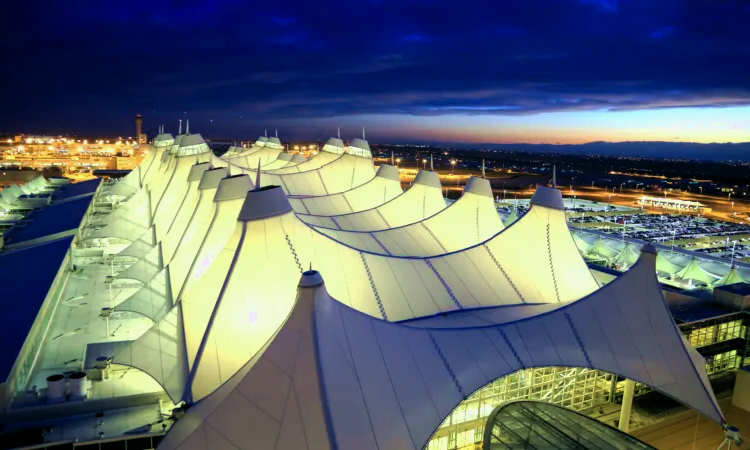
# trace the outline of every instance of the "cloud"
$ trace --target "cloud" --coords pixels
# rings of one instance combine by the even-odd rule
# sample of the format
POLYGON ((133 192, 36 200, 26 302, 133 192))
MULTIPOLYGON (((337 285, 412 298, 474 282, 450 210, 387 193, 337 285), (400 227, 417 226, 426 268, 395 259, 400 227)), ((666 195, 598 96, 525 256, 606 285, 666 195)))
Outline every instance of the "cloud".
POLYGON ((0 48, 9 60, 17 61, 10 73, 13 88, 5 101, 18 106, 0 111, 0 120, 14 128, 39 121, 39 112, 53 115, 61 126, 88 126, 74 117, 130 117, 134 111, 156 111, 165 118, 187 111, 259 121, 268 118, 299 119, 336 116, 380 114, 424 116, 449 115, 527 115, 569 111, 623 111, 676 108, 717 108, 747 104, 750 94, 750 33, 745 2, 570 0, 532 0, 525 2, 454 2, 449 0, 352 2, 282 0, 266 4, 229 0, 173 0, 167 3, 138 0, 121 5, 82 0, 71 5, 45 0, 34 8, 26 2, 12 2, 5 33, 14 38, 0 41, 0 48))

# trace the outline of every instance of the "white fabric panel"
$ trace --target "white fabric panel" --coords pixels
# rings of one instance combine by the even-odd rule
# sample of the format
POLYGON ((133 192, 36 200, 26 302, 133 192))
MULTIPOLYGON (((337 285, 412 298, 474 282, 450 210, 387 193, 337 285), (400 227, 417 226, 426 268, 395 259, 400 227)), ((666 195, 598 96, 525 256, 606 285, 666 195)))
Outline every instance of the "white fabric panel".
MULTIPOLYGON (((156 244, 144 257, 140 259, 134 264, 116 275, 116 279, 130 279, 140 281, 144 283, 148 282, 161 271, 164 267, 160 244, 156 244)), ((131 245, 117 256, 132 256, 128 250, 133 246, 131 245)))
POLYGON ((117 352, 112 359, 114 363, 135 367, 147 373, 160 383, 172 400, 177 402, 181 399, 187 375, 187 368, 185 355, 181 308, 175 307, 143 335, 117 352))
POLYGON ((264 147, 257 151, 245 153, 229 158, 224 158, 227 163, 250 169, 257 169, 259 162, 262 167, 277 160, 279 154, 283 151, 277 148, 264 147))
MULTIPOLYGON (((586 298, 510 323, 469 328, 439 329, 419 328, 419 320, 402 325, 371 318, 330 299, 317 274, 303 274, 300 290, 291 314, 265 348, 220 389, 201 402, 176 424, 160 448, 202 448, 200 426, 220 431, 221 438, 237 446, 253 438, 254 448, 279 448, 279 442, 300 446, 300 422, 304 425, 307 448, 421 448, 455 405, 489 382, 524 367, 541 367, 553 365, 592 367, 640 381, 641 367, 650 367, 652 387, 664 391, 718 421, 723 420, 706 378, 704 360, 687 349, 668 311, 654 275, 655 255, 648 252, 633 269, 586 298), (617 327, 600 324, 599 317, 604 314, 612 316, 634 302, 638 302, 617 327), (643 349, 649 343, 653 348, 636 359, 624 344, 643 349), (287 422, 282 411, 300 411, 300 421, 287 422), (640 331, 644 335, 627 344, 622 340, 640 331), (319 439, 314 447, 308 438, 315 429, 319 439), (317 418, 316 427, 308 427, 308 416, 317 418), (629 363, 623 367, 607 354, 629 363), (277 439, 265 439, 267 433, 278 433, 277 439), (610 342, 617 342, 622 345, 611 349, 610 342), (308 382, 297 382, 305 374, 308 382)), ((491 320, 496 314, 488 309, 472 313, 491 320)))
POLYGON ((137 223, 144 228, 151 227, 151 220, 149 200, 150 196, 146 189, 139 189, 128 201, 123 203, 116 209, 107 215, 101 216, 93 216, 88 225, 89 226, 105 226, 123 220, 128 220, 137 223))
POLYGON ((289 199, 296 213, 329 216, 352 213, 374 208, 389 201, 402 193, 401 185, 399 181, 383 177, 376 176, 364 184, 344 192, 327 196, 292 199, 289 199))
POLYGON ((178 158, 178 168, 174 173, 172 178, 165 188, 165 193, 157 207, 154 217, 153 222, 156 229, 156 235, 157 241, 161 241, 165 237, 173 222, 177 213, 185 198, 192 183, 186 181, 194 162, 192 158, 188 157, 178 158))
POLYGON ((115 306, 115 310, 129 311, 133 311, 141 314, 155 321, 159 320, 171 309, 173 304, 169 287, 167 284, 167 277, 166 270, 163 270, 158 273, 145 285, 133 294, 115 306))
POLYGON ((171 261, 178 245, 182 239, 186 231, 199 209, 199 201, 203 194, 203 190, 199 191, 197 188, 200 181, 195 181, 190 183, 185 197, 166 235, 161 242, 162 246, 162 251, 165 263, 171 261))
POLYGON ((462 197, 451 205, 425 220, 398 228, 392 228, 373 232, 366 234, 356 231, 348 231, 319 229, 319 231, 343 243, 359 249, 386 255, 425 257, 457 251, 473 246, 490 238, 504 229, 502 222, 496 211, 493 198, 483 195, 467 192, 462 197))
POLYGON ((150 233, 154 228, 143 225, 147 221, 135 219, 131 220, 129 216, 100 227, 97 223, 96 228, 88 228, 83 230, 82 239, 105 238, 113 237, 133 241, 137 239, 146 232, 150 233))
POLYGON ((675 275, 683 280, 687 280, 691 279, 703 282, 710 286, 721 278, 721 277, 708 272, 699 266, 697 258, 693 258, 688 265, 675 275))
POLYGON ((199 198, 188 223, 183 232, 179 234, 177 232, 169 234, 162 244, 164 259, 168 264, 174 264, 173 270, 177 271, 174 275, 181 273, 187 273, 203 240, 213 218, 215 213, 215 204, 213 200, 216 190, 216 188, 199 191, 199 198))
POLYGON ((201 283, 196 283, 209 268, 235 230, 236 226, 236 220, 244 199, 233 199, 215 203, 214 216, 202 216, 194 229, 189 230, 170 265, 170 279, 174 300, 179 301, 181 292, 186 292, 190 286, 201 283))
POLYGON ((289 450, 330 448, 318 376, 316 368, 313 327, 313 317, 314 297, 318 291, 314 287, 300 290, 299 305, 260 356, 250 361, 231 379, 218 390, 191 408, 186 416, 178 421, 161 444, 159 449, 216 449, 216 441, 206 441, 206 435, 213 433, 237 448, 247 448, 251 443, 254 448, 289 450))
MULTIPOLYGON (((354 213, 334 216, 335 222, 339 225, 335 228, 354 231, 375 231, 398 227, 421 221, 446 208, 441 188, 433 186, 427 186, 415 183, 410 188, 391 200, 375 208, 354 213)), ((300 219, 308 223, 310 215, 300 214, 300 219)))
POLYGON ((118 254, 123 254, 127 256, 139 259, 145 258, 148 253, 151 252, 156 244, 154 228, 150 228, 144 232, 135 240, 118 254))

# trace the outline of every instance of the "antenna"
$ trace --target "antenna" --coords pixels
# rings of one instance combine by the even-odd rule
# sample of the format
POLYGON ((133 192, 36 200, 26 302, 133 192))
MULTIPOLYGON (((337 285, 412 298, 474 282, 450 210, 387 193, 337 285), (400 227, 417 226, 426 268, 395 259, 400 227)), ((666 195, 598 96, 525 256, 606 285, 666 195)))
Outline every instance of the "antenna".
POLYGON ((179 124, 178 135, 181 135, 182 133, 182 119, 179 119, 179 124))
POLYGON ((254 190, 256 191, 260 190, 261 177, 261 169, 260 171, 261 166, 261 162, 260 157, 258 161, 258 166, 256 176, 255 185, 254 190))
POLYGON ((189 119, 190 118, 186 119, 186 135, 187 135, 191 134, 189 132, 189 119))
POLYGON ((341 139, 340 130, 340 125, 337 129, 337 133, 338 139, 341 139))
POLYGON ((483 157, 482 162, 482 177, 483 179, 486 178, 485 175, 485 160, 483 157))

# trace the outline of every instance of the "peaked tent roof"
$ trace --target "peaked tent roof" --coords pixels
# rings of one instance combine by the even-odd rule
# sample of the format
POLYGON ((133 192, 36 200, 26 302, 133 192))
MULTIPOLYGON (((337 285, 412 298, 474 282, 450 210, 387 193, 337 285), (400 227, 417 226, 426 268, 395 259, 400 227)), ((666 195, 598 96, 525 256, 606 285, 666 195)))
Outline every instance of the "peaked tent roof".
POLYGON ((725 285, 738 283, 743 282, 747 282, 741 275, 738 271, 736 266, 733 264, 728 272, 721 278, 714 283, 713 282, 713 286, 721 286, 725 285))
MULTIPOLYGON (((578 253, 567 228, 559 191, 540 186, 532 201, 533 207, 518 224, 469 249, 428 258, 382 256, 350 248, 316 232, 297 219, 281 189, 269 187, 248 192, 233 233, 226 225, 220 245, 210 252, 213 257, 191 276, 180 294, 173 297, 182 309, 165 317, 156 325, 155 333, 171 332, 166 340, 187 342, 186 353, 176 360, 168 352, 161 356, 153 352, 153 333, 138 338, 115 358, 115 362, 135 365, 161 382, 175 401, 186 396, 200 399, 220 386, 259 350, 260 346, 288 314, 294 299, 294 281, 308 264, 329 268, 329 289, 342 301, 365 313, 390 320, 403 320, 466 308, 524 303, 554 303, 575 300, 596 290, 598 285, 578 253), (185 359, 195 381, 192 391, 184 391, 186 385, 159 378, 176 372, 168 364, 182 364, 185 359), (182 327, 173 327, 174 314, 180 314, 182 327), (195 362, 202 346, 206 349, 200 364, 195 362), (150 358, 133 361, 140 354, 151 354, 150 358)), ((182 380, 188 379, 188 374, 179 371, 182 380)), ((195 261, 204 261, 199 254, 195 261)))
POLYGON ((688 265, 677 273, 675 277, 685 280, 696 280, 705 283, 710 286, 721 278, 702 269, 698 264, 698 258, 693 258, 688 265))
POLYGON ((374 208, 389 201, 402 193, 400 179, 396 168, 389 165, 380 165, 375 176, 368 182, 347 191, 331 195, 308 197, 297 197, 289 199, 294 211, 302 214, 328 216, 348 214, 374 208))
POLYGON ((358 212, 333 216, 322 216, 299 214, 299 218, 309 224, 325 228, 358 231, 372 231, 383 230, 418 222, 432 216, 446 207, 445 201, 442 195, 442 188, 437 174, 429 171, 419 171, 411 187, 399 195, 376 207, 358 212))
POLYGON ((490 239, 504 228, 495 208, 491 187, 488 180, 472 177, 468 182, 461 198, 436 214, 424 220, 405 226, 370 232, 332 230, 316 227, 316 230, 350 247, 372 253, 393 256, 428 257, 453 252, 468 248, 490 239))
POLYGON ((718 423, 724 420, 705 373, 705 362, 682 337, 672 319, 655 276, 655 253, 650 246, 633 269, 589 296, 541 314, 504 324, 440 329, 420 327, 418 321, 400 325, 369 317, 331 299, 318 272, 310 271, 303 273, 292 313, 251 361, 214 393, 188 410, 185 417, 177 421, 159 448, 200 450, 242 445, 250 441, 257 449, 328 448, 424 448, 433 432, 458 403, 489 382, 524 368, 554 366, 588 367, 609 372, 644 383, 700 411, 718 423))

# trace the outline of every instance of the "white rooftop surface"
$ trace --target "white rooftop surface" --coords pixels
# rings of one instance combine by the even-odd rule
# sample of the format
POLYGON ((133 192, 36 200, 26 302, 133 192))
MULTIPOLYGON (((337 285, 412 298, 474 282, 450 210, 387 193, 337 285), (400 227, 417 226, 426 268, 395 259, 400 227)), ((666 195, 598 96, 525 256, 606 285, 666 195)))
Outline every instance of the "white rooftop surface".
MULTIPOLYGON (((260 182, 262 186, 277 185, 282 187, 287 195, 314 196, 328 195, 346 191, 370 181, 375 176, 375 168, 371 158, 360 157, 347 154, 333 154, 326 152, 321 152, 309 160, 293 166, 276 170, 266 171, 261 170, 260 182)), ((211 160, 214 167, 228 167, 231 174, 248 174, 255 181, 257 173, 257 167, 252 169, 230 164, 214 155, 211 160)))
POLYGON ((380 165, 375 177, 366 183, 344 192, 324 196, 298 197, 288 199, 296 213, 312 215, 331 216, 349 214, 374 208, 391 200, 403 192, 399 178, 398 171, 395 167, 387 165, 380 165))
POLYGON ((598 367, 646 383, 684 401, 718 423, 724 420, 704 371, 697 370, 694 363, 702 359, 680 335, 665 304, 654 273, 654 252, 650 249, 632 271, 592 295, 542 314, 509 323, 438 329, 409 324, 396 324, 368 317, 332 299, 319 273, 311 271, 302 275, 292 313, 266 345, 259 356, 248 361, 236 375, 203 401, 197 403, 166 437, 160 449, 199 450, 243 445, 252 441, 255 448, 274 449, 316 448, 423 449, 432 433, 459 402, 490 381, 524 367, 559 366, 598 367), (612 352, 612 344, 628 348, 624 352, 612 352))
POLYGON ((307 214, 300 214, 300 219, 309 224, 325 228, 356 231, 375 231, 398 227, 418 222, 432 216, 446 207, 441 185, 437 174, 429 171, 419 171, 411 187, 399 195, 373 208, 352 213, 333 216, 319 216, 307 214))
MULTIPOLYGON (((168 394, 172 401, 192 405, 160 448, 213 449, 237 447, 277 448, 421 448, 452 407, 484 384, 520 368, 544 364, 597 368, 645 382, 689 404, 715 420, 721 420, 699 355, 683 343, 666 307, 653 271, 665 266, 693 278, 708 272, 695 260, 657 256, 653 250, 570 237, 560 190, 538 186, 527 213, 506 228, 499 219, 488 180, 471 178, 462 197, 447 208, 437 173, 420 171, 411 188, 402 192, 395 168, 382 166, 377 175, 365 140, 354 139, 349 147, 331 137, 321 153, 307 161, 282 157, 277 138, 262 140, 247 153, 257 166, 244 169, 214 156, 199 135, 185 134, 159 148, 155 143, 141 168, 99 193, 100 198, 117 198, 111 215, 88 214, 71 253, 78 271, 61 270, 59 299, 28 382, 19 387, 44 386, 49 375, 81 370, 94 353, 112 357, 114 373, 108 380, 92 382, 88 401, 126 400, 168 394), (578 246, 634 266, 626 274, 601 288, 579 253, 578 246), (264 170, 259 155, 271 148, 280 169, 264 170), (492 309, 509 304, 516 314, 505 316, 492 309), (113 308, 108 321, 101 317, 102 308, 113 308), (436 328, 442 314, 456 315, 436 328)), ((152 424, 153 406, 140 408, 115 413, 116 430, 152 424)), ((58 430, 60 438, 91 436, 83 420, 77 433, 75 425, 58 430)))
MULTIPOLYGON (((372 253, 387 255, 426 257, 459 251, 480 244, 503 230, 503 224, 496 210, 491 188, 489 183, 486 179, 471 178, 461 198, 429 218, 409 225, 371 232, 334 230, 316 226, 316 230, 350 247, 372 253), (465 231, 456 234, 456 229, 465 231)), ((417 209, 421 206, 416 198, 412 208, 417 209)), ((527 220, 522 220, 523 224, 520 228, 528 227, 527 220)))

